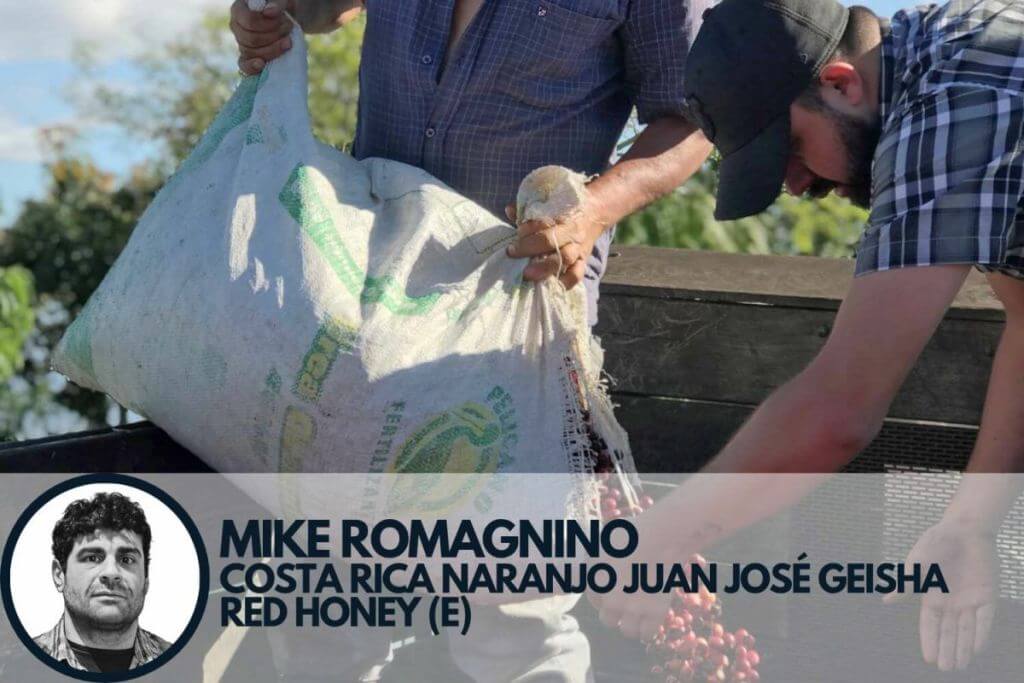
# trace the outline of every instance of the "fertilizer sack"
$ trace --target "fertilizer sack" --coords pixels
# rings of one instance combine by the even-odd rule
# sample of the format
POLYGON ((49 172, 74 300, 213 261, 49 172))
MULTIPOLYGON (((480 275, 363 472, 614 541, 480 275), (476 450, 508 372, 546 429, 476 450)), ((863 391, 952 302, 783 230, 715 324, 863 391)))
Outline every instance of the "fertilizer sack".
POLYGON ((219 472, 505 472, 586 473, 595 434, 618 456, 623 471, 632 470, 627 441, 599 381, 601 353, 585 321, 582 286, 566 291, 554 280, 539 285, 521 281, 525 261, 510 259, 503 252, 516 230, 420 169, 384 159, 359 160, 315 140, 310 130, 304 37, 295 29, 292 49, 257 76, 245 78, 199 143, 144 214, 124 250, 58 346, 53 366, 79 385, 103 392, 156 424, 219 472))

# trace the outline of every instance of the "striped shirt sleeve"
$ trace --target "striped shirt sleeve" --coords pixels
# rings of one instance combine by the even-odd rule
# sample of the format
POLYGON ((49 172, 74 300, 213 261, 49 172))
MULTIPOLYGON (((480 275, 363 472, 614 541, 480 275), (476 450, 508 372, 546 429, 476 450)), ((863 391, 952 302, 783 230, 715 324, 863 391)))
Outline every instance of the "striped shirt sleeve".
POLYGON ((918 265, 956 264, 997 265, 1004 262, 1024 190, 1024 99, 1021 94, 996 88, 957 83, 926 93, 887 117, 873 165, 872 210, 857 256, 857 274, 918 265))
POLYGON ((626 88, 635 106, 640 123, 645 124, 665 116, 684 116, 683 80, 687 54, 699 28, 704 10, 712 5, 712 0, 671 1, 659 0, 650 2, 631 2, 627 19, 620 31, 624 47, 626 88))

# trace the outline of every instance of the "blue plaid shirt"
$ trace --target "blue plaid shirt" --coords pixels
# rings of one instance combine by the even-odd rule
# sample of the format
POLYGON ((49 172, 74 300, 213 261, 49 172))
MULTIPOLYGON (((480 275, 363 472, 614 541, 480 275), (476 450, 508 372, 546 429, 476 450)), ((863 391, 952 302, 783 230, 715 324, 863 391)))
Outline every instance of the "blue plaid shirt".
POLYGON ((900 11, 883 31, 880 91, 882 134, 872 163, 872 211, 857 256, 857 274, 897 268, 942 264, 974 264, 980 269, 1024 278, 1024 14, 1019 0, 954 0, 950 3, 900 11))
MULTIPOLYGON (((520 180, 537 167, 554 163, 593 175, 604 171, 633 106, 642 124, 669 115, 683 116, 683 80, 685 57, 708 0, 486 0, 445 63, 454 0, 364 0, 367 18, 361 64, 358 126, 353 151, 356 158, 382 157, 418 166, 504 219, 504 206, 514 200, 520 180)), ((594 302, 611 234, 606 232, 588 263, 586 284, 594 302)))
POLYGON ((486 0, 459 42, 448 63, 444 64, 454 0, 365 0, 367 18, 360 72, 359 122, 353 150, 356 158, 382 157, 418 166, 501 217, 523 177, 538 166, 557 164, 592 175, 603 171, 634 105, 642 123, 667 115, 684 115, 682 81, 693 21, 700 18, 700 10, 684 0, 486 0))

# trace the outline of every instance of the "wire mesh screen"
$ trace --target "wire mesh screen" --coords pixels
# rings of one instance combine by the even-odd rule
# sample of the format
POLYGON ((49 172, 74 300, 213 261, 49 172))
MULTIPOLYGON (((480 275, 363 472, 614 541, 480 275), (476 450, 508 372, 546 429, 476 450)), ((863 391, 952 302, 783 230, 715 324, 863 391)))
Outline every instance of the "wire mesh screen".
POLYGON ((887 421, 877 438, 846 470, 850 472, 886 472, 897 466, 901 471, 962 471, 969 458, 977 433, 975 427, 903 421, 887 421))
MULTIPOLYGON (((886 484, 880 500, 884 506, 883 543, 883 558, 894 561, 902 559, 925 530, 939 520, 956 490, 960 480, 960 473, 967 464, 977 433, 974 427, 910 422, 887 422, 877 439, 850 466, 846 471, 900 474, 885 478, 886 484), (931 473, 926 477, 914 477, 912 473, 931 473)), ((1020 500, 1006 519, 998 539, 1002 579, 1002 597, 1024 602, 1024 503, 1020 500)), ((832 495, 842 495, 842 491, 832 491, 832 495)))
MULTIPOLYGON (((875 441, 845 470, 852 473, 872 473, 879 476, 838 476, 800 503, 800 512, 793 517, 792 550, 835 561, 902 561, 923 532, 941 518, 958 486, 978 431, 968 426, 889 421, 875 441), (846 510, 848 514, 837 520, 835 509, 846 510)), ((1019 646, 999 641, 1024 631, 1024 503, 1019 500, 1002 526, 997 543, 1000 559, 1002 601, 993 638, 992 656, 977 661, 968 671, 955 676, 939 674, 921 663, 916 603, 884 608, 863 596, 837 596, 826 605, 790 601, 787 617, 794 642, 818 651, 808 664, 808 672, 819 672, 822 661, 847 672, 848 677, 836 676, 835 681, 906 680, 1008 681, 1019 646), (835 627, 837 610, 844 615, 841 633, 835 627), (864 651, 877 652, 873 661, 863 661, 864 651), (847 662, 850 650, 856 650, 862 657, 847 662), (849 642, 858 642, 858 648, 846 647, 849 642)))

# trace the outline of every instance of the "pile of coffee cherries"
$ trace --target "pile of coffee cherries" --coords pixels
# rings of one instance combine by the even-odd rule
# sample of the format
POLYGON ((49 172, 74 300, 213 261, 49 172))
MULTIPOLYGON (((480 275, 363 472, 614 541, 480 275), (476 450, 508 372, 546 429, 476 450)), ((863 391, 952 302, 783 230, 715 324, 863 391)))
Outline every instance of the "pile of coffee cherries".
MULTIPOLYGON (((722 607, 716 595, 701 587, 698 593, 687 593, 678 588, 672 597, 672 604, 663 623, 652 640, 647 643, 647 653, 657 661, 650 669, 652 679, 666 683, 701 682, 717 683, 752 682, 761 680, 757 668, 761 657, 754 648, 755 638, 744 628, 729 633, 721 623, 722 607)), ((632 503, 620 488, 619 477, 613 475, 615 469, 613 457, 601 439, 591 431, 594 471, 597 476, 602 518, 609 519, 637 516, 653 505, 653 499, 645 495, 632 503)), ((704 558, 696 554, 688 561, 693 564, 706 564, 704 558)))
MULTIPOLYGON (((673 605, 654 639, 648 643, 647 651, 662 662, 651 667, 651 674, 668 683, 676 683, 688 681, 710 682, 759 681, 760 676, 756 668, 760 661, 760 656, 754 648, 755 638, 743 627, 733 632, 727 632, 720 621, 721 607, 714 594, 703 589, 698 593, 683 593, 680 589, 673 597, 673 605)), ((700 561, 699 556, 690 561, 700 561)))

